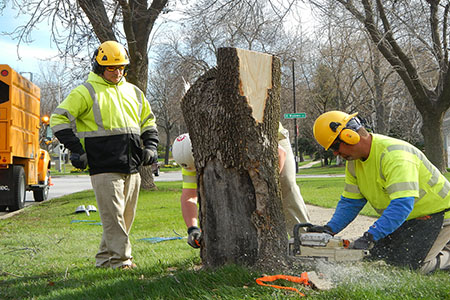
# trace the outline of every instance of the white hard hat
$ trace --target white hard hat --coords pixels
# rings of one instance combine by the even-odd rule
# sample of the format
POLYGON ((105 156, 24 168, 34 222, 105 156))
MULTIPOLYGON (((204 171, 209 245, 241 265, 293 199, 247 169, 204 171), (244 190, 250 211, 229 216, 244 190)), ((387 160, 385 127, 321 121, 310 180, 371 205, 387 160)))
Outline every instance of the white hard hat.
POLYGON ((191 141, 188 132, 177 137, 174 142, 172 146, 172 153, 173 157, 178 165, 182 166, 183 168, 191 170, 195 170, 194 160, 193 156, 192 151, 191 141))

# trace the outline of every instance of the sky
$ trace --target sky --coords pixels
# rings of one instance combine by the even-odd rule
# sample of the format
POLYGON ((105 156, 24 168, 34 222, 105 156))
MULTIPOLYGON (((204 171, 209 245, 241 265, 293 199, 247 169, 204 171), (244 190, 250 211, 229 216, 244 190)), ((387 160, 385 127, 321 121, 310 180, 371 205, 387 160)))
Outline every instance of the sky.
POLYGON ((2 54, 1 64, 8 64, 14 69, 19 72, 30 72, 35 73, 39 72, 40 67, 44 64, 43 59, 50 58, 57 54, 56 46, 51 44, 50 33, 48 28, 43 23, 38 29, 33 31, 32 35, 33 43, 29 44, 22 43, 17 49, 17 41, 6 35, 3 33, 11 32, 17 27, 24 24, 27 20, 28 17, 17 17, 17 10, 12 9, 10 4, 8 2, 7 6, 0 15, 0 47, 2 54), (18 52, 20 56, 20 60, 18 56, 18 52))
MULTIPOLYGON (((3 33, 12 32, 14 29, 28 21, 29 17, 27 16, 17 16, 17 8, 11 7, 11 2, 7 2, 6 7, 0 15, 0 48, 3 55, 0 64, 8 64, 14 69, 19 72, 26 72, 23 74, 29 78, 29 72, 36 73, 40 73, 40 69, 48 63, 44 60, 53 57, 57 54, 57 49, 54 43, 51 43, 50 30, 45 21, 38 26, 40 27, 32 31, 32 36, 33 42, 29 44, 22 43, 18 49, 17 45, 18 41, 3 33)), ((305 14, 302 13, 302 22, 306 19, 312 20, 311 19, 309 10, 305 10, 305 14)))

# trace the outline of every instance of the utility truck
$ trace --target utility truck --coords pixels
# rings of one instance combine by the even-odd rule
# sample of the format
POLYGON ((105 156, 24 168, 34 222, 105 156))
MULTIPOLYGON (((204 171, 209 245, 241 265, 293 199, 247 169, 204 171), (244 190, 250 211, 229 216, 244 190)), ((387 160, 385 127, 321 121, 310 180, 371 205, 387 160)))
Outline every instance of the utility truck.
POLYGON ((4 211, 8 208, 12 212, 24 207, 27 191, 33 191, 34 200, 39 202, 47 199, 51 183, 50 174, 50 156, 48 152, 40 148, 40 126, 48 126, 49 119, 47 115, 40 119, 40 88, 5 64, 0 64, 0 211, 4 211))

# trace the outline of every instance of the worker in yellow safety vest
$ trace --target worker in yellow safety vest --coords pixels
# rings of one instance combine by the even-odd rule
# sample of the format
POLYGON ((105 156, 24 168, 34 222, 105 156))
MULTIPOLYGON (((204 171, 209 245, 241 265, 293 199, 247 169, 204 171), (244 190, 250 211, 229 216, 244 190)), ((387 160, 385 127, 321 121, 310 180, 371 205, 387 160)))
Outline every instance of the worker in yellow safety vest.
POLYGON ((369 249, 371 259, 382 259, 391 264, 405 266, 426 273, 439 269, 449 270, 450 266, 450 183, 428 159, 421 151, 407 142, 378 134, 369 133, 362 125, 356 113, 350 114, 339 111, 330 111, 321 115, 316 119, 313 129, 315 138, 326 150, 331 149, 335 155, 339 155, 346 160, 345 179, 345 187, 332 218, 325 226, 314 226, 308 229, 313 232, 326 232, 336 235, 352 222, 367 202, 381 215, 366 232, 351 245, 355 249, 369 249))
POLYGON ((103 234, 96 260, 96 267, 131 268, 136 266, 132 261, 129 233, 134 220, 141 180, 137 169, 141 165, 150 165, 157 161, 157 145, 159 141, 155 118, 144 94, 139 88, 125 80, 129 60, 127 51, 123 46, 115 41, 108 41, 101 44, 94 54, 92 60, 93 71, 89 74, 87 81, 74 89, 56 109, 51 117, 51 127, 55 135, 62 144, 72 152, 70 158, 73 166, 80 169, 89 168, 90 177, 95 194, 103 227, 103 234))
MULTIPOLYGON (((185 133, 176 138, 172 146, 172 153, 175 160, 182 168, 182 175, 183 179, 182 194, 180 199, 183 218, 188 229, 188 244, 195 248, 200 247, 201 237, 201 231, 198 226, 197 193, 197 183, 196 172, 189 134, 185 133)), ((309 217, 305 203, 300 192, 300 189, 296 182, 295 163, 293 152, 290 144, 288 131, 282 127, 280 122, 278 133, 278 148, 280 175, 280 181, 283 207, 288 233, 291 234, 295 224, 300 223, 309 223, 309 217)))

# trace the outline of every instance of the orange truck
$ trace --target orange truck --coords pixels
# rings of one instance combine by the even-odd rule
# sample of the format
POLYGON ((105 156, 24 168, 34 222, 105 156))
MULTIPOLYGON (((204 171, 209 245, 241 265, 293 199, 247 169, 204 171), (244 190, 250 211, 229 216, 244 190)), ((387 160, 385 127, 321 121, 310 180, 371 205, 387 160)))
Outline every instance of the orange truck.
POLYGON ((40 148, 40 126, 48 126, 48 115, 40 119, 40 88, 5 64, 0 64, 0 211, 4 211, 8 208, 12 212, 24 207, 27 191, 33 191, 34 200, 39 202, 47 199, 51 183, 50 172, 50 157, 48 152, 40 148))

